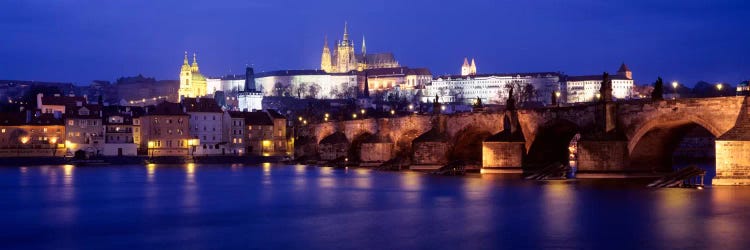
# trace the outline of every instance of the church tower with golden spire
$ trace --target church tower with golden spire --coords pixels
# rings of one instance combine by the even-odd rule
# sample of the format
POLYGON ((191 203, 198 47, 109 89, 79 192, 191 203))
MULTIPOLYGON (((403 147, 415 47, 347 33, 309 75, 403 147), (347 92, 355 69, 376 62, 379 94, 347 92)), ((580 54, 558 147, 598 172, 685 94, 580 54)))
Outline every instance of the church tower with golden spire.
POLYGON ((328 46, 327 36, 325 36, 324 39, 324 43, 323 50, 321 58, 321 62, 320 69, 324 71, 330 73, 333 71, 332 66, 331 54, 330 50, 328 46))
POLYGON ((178 90, 178 97, 181 99, 185 97, 201 97, 206 95, 207 89, 207 85, 205 77, 200 73, 199 68, 197 61, 197 55, 194 53, 192 65, 188 64, 188 59, 187 52, 185 52, 183 63, 180 74, 180 86, 178 90))

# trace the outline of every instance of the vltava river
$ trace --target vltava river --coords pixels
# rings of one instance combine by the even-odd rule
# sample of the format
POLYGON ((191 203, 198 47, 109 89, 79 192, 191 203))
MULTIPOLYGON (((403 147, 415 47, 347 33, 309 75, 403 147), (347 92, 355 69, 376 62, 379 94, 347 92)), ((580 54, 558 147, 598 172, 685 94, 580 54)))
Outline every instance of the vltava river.
POLYGON ((463 177, 448 177, 406 172, 379 172, 363 169, 337 169, 302 166, 194 166, 150 166, 58 167, 0 167, 0 248, 5 249, 37 248, 56 249, 238 249, 255 248, 278 249, 290 248, 321 249, 513 249, 524 248, 625 249, 670 249, 677 248, 748 249, 750 245, 750 187, 709 187, 703 190, 685 189, 647 189, 644 183, 627 185, 597 181, 533 182, 491 175, 471 175, 463 177))

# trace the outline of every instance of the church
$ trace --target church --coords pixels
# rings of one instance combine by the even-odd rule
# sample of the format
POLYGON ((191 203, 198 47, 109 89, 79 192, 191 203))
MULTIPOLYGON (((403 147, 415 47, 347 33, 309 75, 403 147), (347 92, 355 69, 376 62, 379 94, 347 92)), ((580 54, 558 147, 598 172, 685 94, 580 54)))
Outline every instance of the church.
POLYGON ((200 73, 195 53, 193 56, 193 60, 192 65, 188 64, 188 59, 187 52, 185 52, 184 62, 181 68, 180 77, 180 83, 178 91, 178 96, 180 100, 186 97, 194 98, 197 97, 202 97, 206 95, 207 86, 207 82, 205 77, 200 73))
POLYGON ((395 68, 400 66, 392 53, 377 53, 367 54, 366 46, 364 36, 362 40, 361 53, 355 53, 355 47, 353 42, 349 37, 347 24, 345 23, 343 39, 335 42, 335 46, 333 51, 329 50, 327 36, 324 40, 324 43, 320 68, 327 73, 345 73, 356 70, 361 71, 368 69, 387 68, 395 68))

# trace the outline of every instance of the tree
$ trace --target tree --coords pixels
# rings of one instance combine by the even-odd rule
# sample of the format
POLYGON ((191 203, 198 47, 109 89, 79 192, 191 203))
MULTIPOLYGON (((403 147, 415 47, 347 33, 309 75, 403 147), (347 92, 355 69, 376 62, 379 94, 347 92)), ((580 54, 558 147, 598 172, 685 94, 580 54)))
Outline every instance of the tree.
POLYGON ((283 96, 287 89, 286 85, 285 87, 281 82, 276 82, 274 85, 274 90, 276 94, 276 96, 280 96, 279 97, 283 96))
POLYGON ((536 91, 533 85, 530 84, 526 84, 524 87, 523 92, 524 102, 530 102, 536 95, 536 91))
POLYGON ((654 89, 651 94, 652 98, 652 100, 663 100, 663 90, 664 92, 663 85, 663 81, 661 77, 658 77, 655 83, 654 84, 654 89))
POLYGON ((338 98, 340 95, 340 93, 337 86, 332 86, 330 91, 329 94, 329 98, 338 98))
POLYGON ((321 86, 316 83, 312 83, 308 88, 307 95, 308 93, 307 98, 317 99, 319 93, 321 89, 321 86))

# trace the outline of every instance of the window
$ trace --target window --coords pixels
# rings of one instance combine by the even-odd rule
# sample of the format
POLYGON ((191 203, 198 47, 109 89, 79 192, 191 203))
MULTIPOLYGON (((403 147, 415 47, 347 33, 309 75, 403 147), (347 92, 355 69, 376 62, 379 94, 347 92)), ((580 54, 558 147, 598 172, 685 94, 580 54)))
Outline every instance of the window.
POLYGON ((75 125, 75 121, 73 120, 69 120, 68 123, 69 126, 74 126, 75 125))

